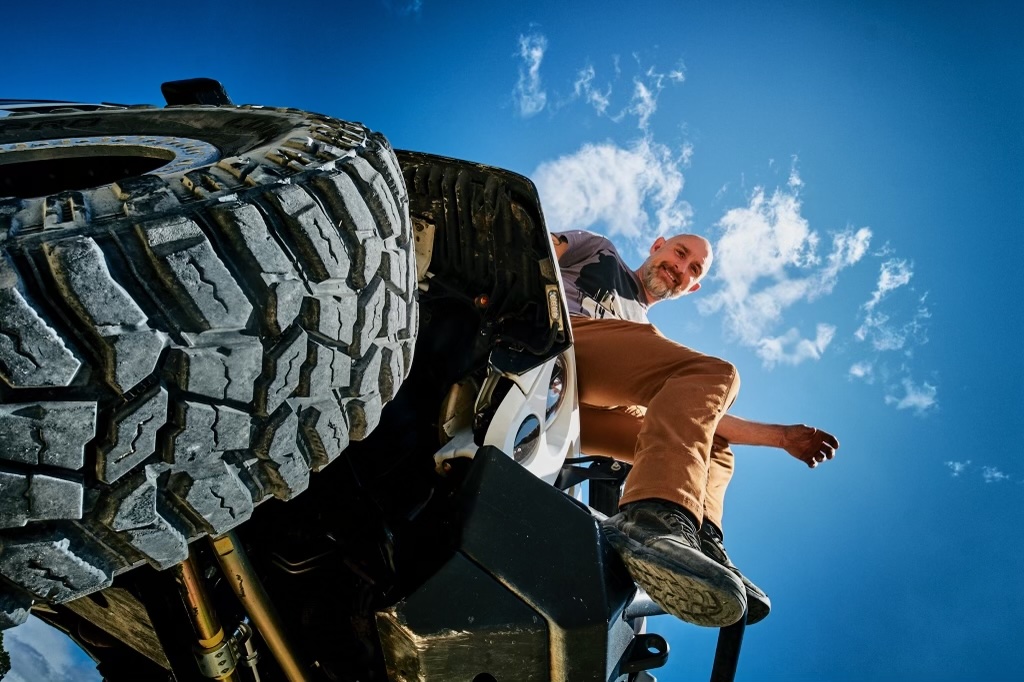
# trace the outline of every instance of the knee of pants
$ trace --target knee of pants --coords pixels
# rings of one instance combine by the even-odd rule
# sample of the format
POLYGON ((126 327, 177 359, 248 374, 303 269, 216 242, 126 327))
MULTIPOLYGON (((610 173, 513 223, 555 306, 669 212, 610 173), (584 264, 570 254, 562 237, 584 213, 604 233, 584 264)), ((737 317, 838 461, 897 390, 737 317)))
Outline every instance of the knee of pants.
MULTIPOLYGON (((721 376, 723 384, 731 387, 733 393, 739 390, 740 379, 739 371, 736 366, 730 362, 713 356, 705 356, 702 366, 702 371, 712 375, 721 376)), ((690 369, 678 369, 679 373, 686 373, 690 369)))
POLYGON ((727 408, 738 394, 740 385, 740 377, 739 372, 736 366, 730 362, 713 356, 709 356, 708 361, 708 371, 714 374, 723 377, 722 384, 725 388, 728 403, 727 408))
POLYGON ((740 377, 738 369, 734 364, 724 360, 718 359, 718 361, 723 365, 723 370, 726 374, 731 376, 732 383, 735 391, 738 391, 740 384, 740 377))

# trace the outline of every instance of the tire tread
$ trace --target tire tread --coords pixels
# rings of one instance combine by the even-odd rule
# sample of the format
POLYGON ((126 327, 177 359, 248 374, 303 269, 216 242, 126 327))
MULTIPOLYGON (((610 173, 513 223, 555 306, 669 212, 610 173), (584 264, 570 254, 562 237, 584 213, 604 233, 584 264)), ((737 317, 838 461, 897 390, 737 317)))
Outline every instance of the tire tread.
MULTIPOLYGON (((367 437, 410 368, 416 320, 415 275, 406 189, 396 158, 384 138, 358 125, 295 111, 233 108, 234 114, 273 115, 293 122, 295 132, 267 145, 176 176, 144 175, 88 190, 61 192, 42 198, 0 200, 0 529, 0 629, 22 622, 32 601, 64 602, 109 585, 115 574, 145 562, 164 570, 187 557, 188 543, 206 534, 221 534, 245 521, 266 497, 288 500, 307 488, 310 474, 336 459, 351 441, 367 437), (22 260, 39 272, 24 276, 22 260)), ((134 121, 161 113, 133 111, 134 121)))

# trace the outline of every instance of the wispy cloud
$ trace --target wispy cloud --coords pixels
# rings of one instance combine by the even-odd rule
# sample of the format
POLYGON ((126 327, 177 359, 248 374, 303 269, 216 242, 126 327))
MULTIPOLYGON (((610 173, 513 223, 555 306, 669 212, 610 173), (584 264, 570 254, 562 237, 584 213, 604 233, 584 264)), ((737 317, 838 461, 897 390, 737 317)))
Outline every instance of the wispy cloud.
POLYGON ((865 316, 854 335, 859 341, 869 341, 874 351, 893 351, 906 349, 912 340, 917 345, 927 342, 927 327, 926 322, 931 316, 930 310, 924 305, 924 298, 921 303, 909 319, 902 322, 895 320, 888 314, 877 312, 865 316))
POLYGON ((862 361, 853 364, 849 369, 848 374, 850 378, 854 378, 862 380, 868 383, 872 383, 874 379, 874 363, 867 361, 862 361))
MULTIPOLYGON (((657 110, 659 96, 668 85, 682 83, 685 79, 684 67, 680 64, 677 68, 664 72, 653 67, 649 67, 633 79, 633 90, 629 105, 612 119, 617 121, 622 119, 628 114, 636 117, 638 128, 646 133, 649 129, 650 119, 657 110)), ((638 62, 639 58, 634 55, 638 62)))
POLYGON ((664 146, 643 138, 623 147, 611 142, 585 145, 576 152, 541 164, 532 175, 541 196, 548 224, 555 230, 603 228, 608 235, 635 240, 645 248, 658 236, 679 231, 689 224, 692 214, 691 206, 680 197, 685 180, 681 170, 682 160, 664 146))
POLYGON ((786 334, 776 337, 766 337, 759 340, 756 349, 757 354, 762 360, 765 367, 771 368, 778 364, 796 365, 808 359, 818 360, 831 342, 835 334, 836 326, 822 323, 817 325, 816 336, 814 340, 802 338, 797 328, 791 328, 786 334))
POLYGON ((1007 480, 1011 477, 994 466, 984 466, 982 469, 982 477, 986 483, 1001 482, 1007 480))
POLYGON ((924 382, 917 386, 910 378, 903 378, 900 385, 902 389, 902 395, 896 395, 900 390, 895 387, 889 391, 885 397, 885 403, 893 405, 899 410, 912 409, 919 417, 937 406, 937 386, 924 382))
POLYGON ((685 142, 681 148, 680 163, 685 167, 689 167, 690 164, 695 151, 694 145, 689 142, 685 142))
POLYGON ((797 163, 798 159, 795 155, 792 159, 792 163, 787 183, 787 186, 794 191, 798 191, 805 185, 797 170, 797 163))
POLYGON ((537 33, 519 36, 518 57, 523 61, 519 68, 519 78, 513 90, 513 97, 520 115, 525 118, 535 115, 545 108, 547 101, 547 94, 542 85, 540 74, 540 69, 547 47, 547 40, 544 35, 537 33))
MULTIPOLYGON (((622 75, 622 67, 618 56, 613 56, 613 73, 611 77, 599 75, 597 67, 589 63, 577 71, 570 95, 560 98, 556 97, 553 107, 559 109, 574 101, 581 101, 592 107, 595 113, 617 123, 626 120, 635 120, 637 126, 645 136, 649 136, 651 119, 657 111, 659 98, 662 92, 670 86, 685 82, 685 67, 680 63, 666 71, 653 66, 644 66, 639 56, 633 55, 637 70, 631 79, 630 87, 621 89, 628 92, 628 101, 623 103, 624 95, 618 95, 619 104, 615 103, 613 94, 622 75)), ((529 70, 520 67, 520 84, 516 90, 525 89, 529 82, 529 70)), ((524 56, 524 61, 528 64, 533 63, 524 56)), ((520 47, 520 57, 525 51, 520 47)))
POLYGON ((876 288, 871 298, 864 306, 868 311, 872 310, 886 294, 909 283, 913 275, 912 265, 908 264, 906 260, 893 258, 883 261, 880 267, 880 273, 876 288))
POLYGON ((650 118, 654 114, 657 109, 657 93, 649 88, 647 85, 639 80, 634 81, 634 91, 630 106, 627 111, 637 116, 638 122, 638 127, 642 130, 647 130, 650 118))
POLYGON ((952 461, 946 461, 945 464, 951 471, 951 475, 954 477, 959 477, 971 464, 971 460, 967 460, 962 462, 952 461))
MULTIPOLYGON (((999 483, 1012 480, 1012 476, 1004 472, 995 466, 987 465, 982 465, 978 474, 985 483, 999 483)), ((943 464, 949 468, 952 477, 958 477, 970 471, 974 471, 978 468, 973 465, 971 460, 963 461, 947 461, 943 464)))
MULTIPOLYGON (((884 401, 899 410, 911 410, 919 417, 937 408, 937 386, 933 383, 916 384, 911 377, 911 369, 907 364, 907 359, 912 357, 917 347, 928 342, 927 330, 931 312, 927 304, 928 293, 918 295, 911 286, 914 276, 913 263, 907 259, 895 257, 891 246, 885 243, 874 256, 884 259, 879 266, 879 273, 874 290, 858 311, 859 324, 854 333, 855 340, 868 344, 875 357, 858 362, 855 366, 877 366, 884 370, 883 385, 887 386, 884 401), (900 370, 890 372, 884 357, 897 351, 902 360, 900 370)), ((851 370, 850 376, 872 382, 872 374, 857 374, 851 370)))
POLYGON ((776 189, 769 195, 762 186, 755 188, 747 206, 728 210, 716 225, 723 233, 714 245, 715 261, 713 279, 722 285, 716 291, 698 302, 698 308, 704 315, 723 310, 727 334, 742 344, 756 349, 766 367, 781 362, 793 364, 820 357, 835 333, 835 327, 827 323, 817 323, 814 338, 801 338, 799 330, 791 329, 782 336, 773 336, 772 331, 781 321, 785 310, 798 302, 809 302, 832 292, 842 270, 858 262, 866 253, 872 235, 869 228, 848 228, 832 236, 830 249, 823 259, 818 252, 820 238, 801 214, 801 202, 794 188, 803 185, 798 175, 791 176, 787 189, 776 189))
POLYGON ((925 303, 927 298, 927 293, 919 299, 914 313, 907 320, 904 314, 902 321, 878 309, 879 304, 891 293, 909 284, 913 276, 912 264, 903 259, 891 258, 882 263, 876 287, 868 301, 863 304, 861 324, 853 335, 860 341, 869 341, 873 349, 877 351, 903 350, 912 341, 918 344, 927 343, 926 330, 926 320, 930 319, 931 314, 925 303))
POLYGON ((596 88, 593 83, 596 76, 595 68, 590 64, 583 69, 579 71, 573 87, 574 97, 583 99, 586 103, 590 104, 599 115, 604 115, 609 107, 612 90, 612 85, 608 84, 602 89, 596 88))

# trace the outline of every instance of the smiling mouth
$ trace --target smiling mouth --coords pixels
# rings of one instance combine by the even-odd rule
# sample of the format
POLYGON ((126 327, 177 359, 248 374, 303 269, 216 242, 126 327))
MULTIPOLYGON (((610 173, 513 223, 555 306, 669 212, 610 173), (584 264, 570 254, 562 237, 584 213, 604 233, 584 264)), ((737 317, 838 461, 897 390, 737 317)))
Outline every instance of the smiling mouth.
POLYGON ((673 272, 666 266, 663 265, 659 267, 662 271, 664 277, 671 285, 673 289, 679 285, 679 280, 673 272))

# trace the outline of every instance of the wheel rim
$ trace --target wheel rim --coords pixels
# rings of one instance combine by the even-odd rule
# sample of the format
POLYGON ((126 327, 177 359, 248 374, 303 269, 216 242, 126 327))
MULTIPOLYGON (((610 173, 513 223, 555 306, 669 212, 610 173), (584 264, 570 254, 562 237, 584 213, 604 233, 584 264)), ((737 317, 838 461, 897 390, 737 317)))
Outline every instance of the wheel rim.
POLYGON ((109 184, 125 178, 151 173, 170 175, 213 163, 221 157, 218 148, 204 141, 170 136, 108 136, 104 137, 82 137, 14 143, 0 145, 0 197, 32 198, 70 190, 79 190, 109 184))

